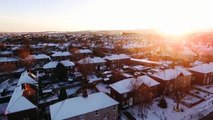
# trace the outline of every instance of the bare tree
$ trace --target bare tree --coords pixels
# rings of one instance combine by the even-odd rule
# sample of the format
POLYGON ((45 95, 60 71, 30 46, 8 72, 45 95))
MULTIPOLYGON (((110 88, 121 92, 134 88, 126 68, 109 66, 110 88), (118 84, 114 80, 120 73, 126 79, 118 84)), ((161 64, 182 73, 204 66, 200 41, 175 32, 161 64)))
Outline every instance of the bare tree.
POLYGON ((148 108, 149 110, 152 103, 153 93, 152 93, 150 88, 144 84, 142 83, 143 84, 139 83, 140 82, 136 79, 132 81, 130 85, 130 88, 134 95, 134 100, 137 105, 138 103, 138 116, 139 116, 143 119, 144 119, 148 116, 146 116, 148 111, 148 108))
POLYGON ((185 85, 184 86, 182 82, 181 84, 181 79, 179 78, 180 79, 175 79, 173 89, 171 90, 171 94, 173 98, 176 102, 177 103, 175 108, 174 109, 175 111, 179 111, 179 106, 180 102, 186 94, 186 90, 185 85))
POLYGON ((30 68, 34 65, 36 61, 35 58, 29 55, 29 56, 22 60, 23 64, 24 65, 26 69, 30 70, 30 68))

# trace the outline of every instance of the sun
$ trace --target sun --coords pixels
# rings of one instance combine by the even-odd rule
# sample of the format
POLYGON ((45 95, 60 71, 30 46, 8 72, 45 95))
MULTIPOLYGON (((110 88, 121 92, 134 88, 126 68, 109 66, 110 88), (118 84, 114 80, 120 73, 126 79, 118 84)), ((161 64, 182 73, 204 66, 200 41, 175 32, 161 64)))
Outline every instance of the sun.
POLYGON ((166 27, 157 28, 157 32, 158 30, 162 35, 171 36, 182 36, 190 32, 191 30, 180 27, 176 26, 164 26, 166 27))

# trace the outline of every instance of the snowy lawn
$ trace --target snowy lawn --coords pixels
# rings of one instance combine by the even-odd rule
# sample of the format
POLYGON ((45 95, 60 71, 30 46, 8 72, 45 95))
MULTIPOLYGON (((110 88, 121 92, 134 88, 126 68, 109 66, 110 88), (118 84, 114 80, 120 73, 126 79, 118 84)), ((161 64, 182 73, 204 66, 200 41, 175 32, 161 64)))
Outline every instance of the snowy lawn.
POLYGON ((110 90, 111 89, 107 88, 107 85, 103 83, 100 83, 96 85, 97 89, 101 92, 108 93, 110 94, 110 90))
POLYGON ((202 86, 198 85, 194 85, 194 87, 205 91, 213 94, 213 84, 209 85, 202 86))
POLYGON ((196 104, 194 103, 200 102, 201 99, 198 98, 194 96, 190 95, 187 94, 181 101, 187 104, 196 104))
MULTIPOLYGON (((174 111, 173 109, 176 105, 176 104, 173 99, 166 97, 165 98, 165 99, 167 103, 167 108, 165 109, 159 107, 158 105, 160 98, 158 98, 154 99, 152 104, 150 108, 147 108, 146 118, 143 120, 199 120, 199 119, 213 111, 213 97, 205 101, 201 102, 201 103, 190 108, 187 107, 181 104, 179 106, 182 111, 178 112, 174 111)), ((142 119, 138 113, 138 106, 134 106, 127 109, 127 111, 131 113, 137 120, 142 120, 142 119)), ((125 118, 121 116, 121 120, 125 120, 125 118)))
POLYGON ((207 99, 213 96, 213 94, 208 93, 198 90, 194 89, 189 92, 192 94, 198 96, 202 98, 207 99))

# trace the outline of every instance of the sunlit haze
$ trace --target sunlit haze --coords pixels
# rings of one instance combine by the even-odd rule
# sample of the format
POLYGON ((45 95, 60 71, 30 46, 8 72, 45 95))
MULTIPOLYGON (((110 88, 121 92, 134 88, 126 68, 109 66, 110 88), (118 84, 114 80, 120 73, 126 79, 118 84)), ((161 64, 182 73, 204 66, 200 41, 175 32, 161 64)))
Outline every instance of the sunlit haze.
POLYGON ((212 6, 213 2, 210 0, 2 0, 0 6, 0 31, 5 32, 50 31, 63 31, 86 30, 118 30, 141 29, 155 29, 160 31, 166 34, 180 34, 194 30, 201 29, 206 29, 213 28, 213 13, 212 15, 213 8, 212 6))

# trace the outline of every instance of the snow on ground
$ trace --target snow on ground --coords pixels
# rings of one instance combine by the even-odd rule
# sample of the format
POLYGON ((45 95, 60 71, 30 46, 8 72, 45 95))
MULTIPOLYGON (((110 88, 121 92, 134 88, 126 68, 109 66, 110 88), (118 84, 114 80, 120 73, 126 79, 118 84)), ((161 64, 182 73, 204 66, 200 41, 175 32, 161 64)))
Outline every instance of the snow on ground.
POLYGON ((66 89, 66 92, 68 96, 75 94, 76 92, 80 87, 81 86, 77 86, 75 87, 74 87, 66 89))
MULTIPOLYGON (((146 116, 148 116, 143 120, 199 120, 199 119, 213 111, 213 97, 201 103, 190 108, 187 107, 181 104, 180 105, 180 109, 183 109, 183 112, 177 112, 172 109, 176 106, 176 104, 173 99, 166 97, 165 97, 167 104, 168 108, 164 109, 160 108, 158 105, 160 98, 157 98, 153 100, 153 104, 151 105, 150 109, 147 110, 146 116)), ((140 116, 138 116, 137 106, 135 106, 128 109, 126 110, 129 112, 138 120, 142 120, 140 116)), ((125 118, 123 117, 120 118, 123 120, 125 120, 125 118)))
POLYGON ((106 84, 102 83, 100 83, 96 85, 97 89, 101 92, 108 93, 110 94, 110 89, 108 89, 106 84))
POLYGON ((194 96, 188 94, 180 101, 183 101, 188 104, 193 104, 198 102, 202 99, 200 99, 194 96))
POLYGON ((207 99, 213 96, 213 94, 211 94, 198 90, 194 89, 190 91, 190 93, 205 99, 207 99))
POLYGON ((213 94, 213 84, 209 85, 201 86, 198 85, 194 85, 194 87, 208 92, 213 94))
POLYGON ((56 100, 58 100, 58 97, 56 93, 54 96, 51 96, 46 98, 39 101, 40 104, 50 102, 56 100))
POLYGON ((98 77, 95 75, 89 75, 88 74, 87 79, 90 83, 102 80, 102 78, 98 77))

